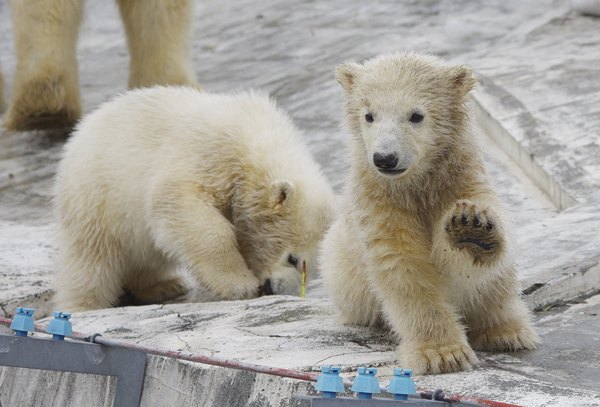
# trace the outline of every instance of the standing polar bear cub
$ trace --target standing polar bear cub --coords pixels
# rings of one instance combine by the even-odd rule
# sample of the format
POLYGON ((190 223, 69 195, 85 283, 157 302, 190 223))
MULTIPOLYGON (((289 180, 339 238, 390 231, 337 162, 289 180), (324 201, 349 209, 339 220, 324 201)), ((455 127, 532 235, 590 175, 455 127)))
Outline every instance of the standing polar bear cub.
POLYGON ((254 298, 260 291, 285 293, 300 287, 302 263, 305 259, 309 269, 315 266, 318 243, 333 217, 333 193, 289 118, 266 97, 252 93, 241 93, 229 96, 203 93, 191 88, 156 88, 128 92, 106 104, 83 120, 66 146, 55 183, 55 205, 58 217, 60 251, 55 300, 58 306, 71 312, 110 307, 127 291, 140 303, 158 302, 186 293, 186 278, 177 272, 179 266, 185 267, 203 287, 222 299, 254 298))
POLYGON ((404 367, 413 369, 416 374, 452 372, 470 368, 477 360, 473 350, 511 350, 535 348, 539 340, 530 326, 528 311, 519 296, 520 289, 514 259, 512 230, 485 169, 468 105, 469 93, 476 83, 471 69, 465 66, 449 66, 434 57, 412 53, 384 55, 361 64, 348 63, 337 68, 336 77, 347 95, 346 122, 351 133, 349 178, 342 200, 341 217, 334 223, 325 238, 322 249, 322 268, 326 284, 345 323, 367 325, 385 322, 401 337, 399 355, 404 367))

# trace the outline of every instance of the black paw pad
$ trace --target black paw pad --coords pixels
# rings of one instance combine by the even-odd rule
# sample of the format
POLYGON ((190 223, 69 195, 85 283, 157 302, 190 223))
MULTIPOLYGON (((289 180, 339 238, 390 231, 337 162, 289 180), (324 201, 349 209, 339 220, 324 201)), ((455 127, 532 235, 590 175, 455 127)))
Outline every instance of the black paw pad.
POLYGON ((459 243, 469 243, 474 244, 480 247, 485 250, 491 250, 494 246, 493 244, 489 244, 482 241, 478 239, 470 238, 467 238, 459 240, 459 243))
POLYGON ((494 224, 490 221, 488 221, 486 226, 486 230, 490 231, 494 228, 494 224))
POLYGON ((474 227, 478 227, 482 225, 481 218, 478 216, 480 215, 475 215, 473 219, 473 225, 474 227))
POLYGON ((465 214, 463 214, 461 219, 461 223, 465 226, 469 225, 468 224, 468 216, 465 214))

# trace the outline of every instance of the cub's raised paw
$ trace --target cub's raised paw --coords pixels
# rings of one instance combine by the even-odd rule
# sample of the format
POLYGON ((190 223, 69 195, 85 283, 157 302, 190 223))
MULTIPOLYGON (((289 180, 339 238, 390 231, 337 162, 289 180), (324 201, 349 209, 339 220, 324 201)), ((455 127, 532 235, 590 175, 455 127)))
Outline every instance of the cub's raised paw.
POLYGON ((471 334, 469 339, 472 346, 475 350, 490 351, 515 351, 523 349, 536 349, 540 342, 538 335, 529 326, 515 327, 508 326, 500 328, 496 327, 480 333, 471 334))
POLYGON ((497 258, 502 249, 503 239, 493 214, 489 209, 481 209, 471 202, 464 200, 459 200, 455 204, 447 213, 444 223, 444 227, 451 245, 460 250, 466 250, 473 258, 474 264, 481 265, 489 264, 497 258))
POLYGON ((473 350, 466 344, 459 343, 450 345, 440 346, 436 344, 412 345, 401 345, 400 350, 400 359, 403 366, 413 370, 414 375, 437 374, 457 372, 472 369, 472 365, 477 363, 478 360, 473 350))

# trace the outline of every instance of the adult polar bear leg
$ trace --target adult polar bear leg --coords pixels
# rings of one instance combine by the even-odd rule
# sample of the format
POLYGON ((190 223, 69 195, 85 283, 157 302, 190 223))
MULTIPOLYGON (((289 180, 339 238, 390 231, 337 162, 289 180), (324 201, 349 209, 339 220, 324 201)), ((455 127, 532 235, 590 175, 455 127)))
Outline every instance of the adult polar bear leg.
POLYGON ((0 114, 1 114, 5 111, 6 107, 5 101, 4 90, 4 81, 3 76, 1 70, 0 72, 0 114))
POLYGON ((155 245, 169 257, 176 259, 185 266, 198 280, 201 285, 222 299, 240 299, 256 297, 258 291, 259 281, 257 277, 248 267, 238 248, 234 227, 213 204, 213 199, 210 194, 204 193, 201 185, 191 181, 180 181, 166 173, 164 179, 156 184, 154 191, 150 200, 149 217, 151 232, 155 245))
POLYGON ((202 89, 195 78, 190 55, 191 29, 193 14, 192 0, 118 0, 120 12, 125 26, 130 54, 130 64, 129 89, 155 85, 187 85, 202 89))
POLYGON ((28 130, 60 128, 70 128, 81 117, 81 106, 79 89, 78 68, 76 57, 76 42, 82 14, 83 0, 9 0, 18 63, 15 72, 13 93, 3 125, 9 130, 24 131, 28 130))

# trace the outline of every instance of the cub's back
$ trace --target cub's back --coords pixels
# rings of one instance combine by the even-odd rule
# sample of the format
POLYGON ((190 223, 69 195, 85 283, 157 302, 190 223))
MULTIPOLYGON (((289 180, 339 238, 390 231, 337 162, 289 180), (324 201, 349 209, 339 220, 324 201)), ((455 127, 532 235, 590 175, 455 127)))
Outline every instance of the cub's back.
MULTIPOLYGON (((127 92, 108 102, 82 120, 66 146, 63 159, 59 165, 55 188, 57 208, 70 210, 79 205, 81 211, 90 210, 90 206, 113 205, 113 216, 122 216, 124 212, 143 211, 143 204, 157 177, 174 173, 223 190, 214 192, 226 195, 235 178, 250 173, 261 178, 265 174, 293 175, 303 166, 317 168, 287 114, 278 109, 266 95, 250 92, 228 95, 212 94, 185 87, 156 87, 127 92)), ((312 178, 312 174, 304 174, 306 178, 312 178)))

